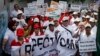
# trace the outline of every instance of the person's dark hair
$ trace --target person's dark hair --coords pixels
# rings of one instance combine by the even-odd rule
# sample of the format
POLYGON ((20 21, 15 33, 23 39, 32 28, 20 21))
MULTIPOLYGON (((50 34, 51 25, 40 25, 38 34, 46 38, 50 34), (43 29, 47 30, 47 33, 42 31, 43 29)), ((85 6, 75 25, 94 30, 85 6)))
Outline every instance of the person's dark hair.
POLYGON ((14 4, 14 8, 17 8, 18 7, 19 9, 19 5, 18 4, 14 4))
POLYGON ((24 8, 19 9, 24 13, 24 8))
POLYGON ((18 22, 11 20, 8 22, 8 28, 12 31, 14 31, 13 26, 18 22))
POLYGON ((55 26, 53 24, 49 24, 49 28, 51 26, 55 26))
POLYGON ((87 28, 91 29, 92 28, 88 26, 84 29, 89 29, 87 28))
POLYGON ((17 15, 17 19, 21 19, 22 15, 21 13, 17 15))

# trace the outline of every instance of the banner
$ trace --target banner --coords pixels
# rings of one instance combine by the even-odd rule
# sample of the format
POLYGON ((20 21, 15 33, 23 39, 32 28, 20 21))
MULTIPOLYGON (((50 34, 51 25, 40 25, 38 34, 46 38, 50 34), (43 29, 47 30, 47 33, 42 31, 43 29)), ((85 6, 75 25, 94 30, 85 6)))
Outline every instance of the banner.
POLYGON ((57 49, 59 53, 57 54, 60 56, 67 56, 65 55, 70 56, 75 56, 76 52, 77 52, 76 43, 77 42, 72 36, 70 32, 66 30, 62 31, 64 32, 59 33, 58 37, 57 38, 57 49))
MULTIPOLYGON (((13 47, 12 50, 12 56, 66 56, 66 55, 70 56, 74 56, 77 52, 77 46, 78 42, 77 44, 78 38, 77 41, 75 37, 74 39, 71 34, 72 33, 66 30, 63 31, 57 34, 59 35, 51 37, 49 35, 49 37, 46 35, 38 36, 34 36, 32 37, 31 35, 30 42, 28 43, 23 44, 20 48, 19 46, 17 47, 13 47)), ((96 45, 95 40, 89 40, 87 41, 80 41, 79 44, 79 51, 82 52, 87 52, 96 51, 96 45)))
POLYGON ((44 34, 43 36, 38 36, 33 38, 32 37, 30 41, 32 41, 30 43, 26 43, 24 44, 20 47, 16 48, 16 47, 12 49, 12 56, 17 56, 18 55, 23 56, 57 56, 57 52, 55 43, 54 42, 55 38, 53 37, 46 37, 44 34), (13 49, 14 49, 14 50, 13 51, 13 49), (15 55, 15 54, 16 54, 16 55, 15 55))
POLYGON ((98 50, 96 48, 96 41, 94 40, 88 40, 86 41, 80 41, 79 44, 79 51, 82 52, 90 52, 98 50))

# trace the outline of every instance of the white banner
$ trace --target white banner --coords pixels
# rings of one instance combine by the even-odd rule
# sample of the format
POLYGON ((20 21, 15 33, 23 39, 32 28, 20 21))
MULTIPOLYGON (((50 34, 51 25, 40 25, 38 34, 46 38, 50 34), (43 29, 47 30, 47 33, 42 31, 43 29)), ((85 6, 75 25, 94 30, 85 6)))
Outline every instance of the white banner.
POLYGON ((76 54, 76 50, 77 51, 75 42, 76 42, 74 38, 72 38, 71 33, 69 31, 65 30, 66 31, 61 32, 61 35, 59 32, 58 37, 48 37, 44 35, 40 36, 33 37, 30 39, 30 43, 23 44, 19 49, 19 47, 13 50, 12 48, 13 52, 12 50, 12 56, 18 56, 18 55, 23 56, 67 56, 65 55, 71 56, 76 54), (15 55, 16 53, 17 55, 15 55))
POLYGON ((35 37, 30 40, 32 40, 31 43, 26 43, 21 46, 21 47, 16 49, 16 48, 15 46, 15 50, 12 51, 12 56, 57 56, 57 52, 55 43, 54 42, 55 38, 51 37, 47 37, 45 35, 41 36, 35 37))
POLYGON ((86 41, 80 41, 79 44, 79 51, 82 52, 90 52, 98 50, 96 48, 96 41, 94 40, 88 40, 86 41))

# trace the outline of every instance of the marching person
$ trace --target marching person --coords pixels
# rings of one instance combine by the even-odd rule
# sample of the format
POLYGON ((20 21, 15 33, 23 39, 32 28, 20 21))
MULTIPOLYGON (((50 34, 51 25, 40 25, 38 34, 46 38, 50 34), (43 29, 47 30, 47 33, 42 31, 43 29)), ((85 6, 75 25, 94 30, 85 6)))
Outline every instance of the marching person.
POLYGON ((12 20, 14 20, 18 22, 19 23, 17 27, 18 28, 22 27, 23 29, 23 26, 27 25, 27 24, 23 15, 21 14, 23 13, 21 13, 17 15, 17 18, 13 18, 12 20))
POLYGON ((59 22, 58 20, 54 20, 55 31, 56 33, 59 32, 63 31, 62 27, 59 22))
POLYGON ((67 29, 72 35, 73 33, 73 29, 71 25, 70 24, 69 18, 65 16, 62 20, 62 22, 61 26, 65 29, 67 29))
POLYGON ((27 44, 28 40, 29 39, 25 39, 24 36, 24 29, 23 28, 19 28, 15 31, 17 32, 16 35, 17 35, 17 39, 15 39, 11 42, 11 46, 22 46, 22 44, 26 42, 27 44))
POLYGON ((71 24, 73 24, 75 19, 78 18, 78 12, 73 12, 73 16, 71 20, 70 21, 71 24))
POLYGON ((88 15, 86 15, 84 23, 85 25, 88 24, 91 17, 88 15))
POLYGON ((89 22, 91 26, 91 32, 94 33, 95 37, 97 32, 97 27, 95 22, 95 18, 90 18, 89 22))
MULTIPOLYGON (((91 31, 91 25, 90 24, 86 24, 85 27, 85 33, 81 34, 80 36, 80 40, 78 41, 82 41, 91 40, 96 40, 96 38, 92 32, 91 31)), ((80 55, 83 56, 93 56, 92 53, 93 52, 80 52, 80 55)))
POLYGON ((78 28, 79 23, 81 22, 80 18, 76 18, 74 21, 74 23, 72 24, 73 30, 74 33, 78 28))
POLYGON ((73 37, 77 38, 81 37, 79 36, 85 32, 85 29, 84 22, 80 22, 78 25, 78 27, 75 31, 73 35, 73 37))
POLYGON ((39 24, 34 24, 33 27, 33 32, 30 37, 30 40, 29 40, 31 43, 32 39, 33 38, 36 36, 40 36, 45 34, 44 33, 42 29, 39 24))
MULTIPOLYGON (((55 38, 55 32, 54 23, 50 23, 48 26, 48 29, 45 30, 45 33, 46 37, 50 37, 48 38, 52 37, 55 38)), ((54 41, 54 40, 53 39, 53 41, 54 41)), ((52 43, 51 42, 51 44, 52 44, 52 43)))
POLYGON ((11 42, 11 56, 14 56, 17 55, 18 56, 22 55, 20 53, 21 52, 21 49, 20 49, 21 47, 24 43, 28 43, 30 41, 24 37, 24 29, 23 28, 18 28, 16 31, 17 32, 16 35, 17 35, 17 38, 15 39, 11 42), (17 53, 17 51, 16 50, 19 49, 19 52, 17 53), (16 53, 14 53, 15 51, 16 53), (19 53, 19 54, 18 54, 19 53))
POLYGON ((53 23, 53 18, 49 17, 48 20, 45 21, 43 25, 44 28, 46 29, 49 24, 49 23, 53 23))
POLYGON ((50 29, 45 30, 45 34, 49 37, 54 37, 55 35, 54 36, 55 32, 54 34, 55 28, 54 27, 54 23, 50 23, 48 27, 50 29))
POLYGON ((22 10, 19 9, 21 9, 18 4, 16 4, 14 5, 14 9, 15 10, 11 11, 11 15, 9 16, 13 17, 17 17, 18 14, 21 13, 23 14, 22 10))
POLYGON ((15 31, 17 26, 17 25, 16 21, 9 21, 8 23, 8 27, 6 31, 4 36, 2 48, 5 53, 4 56, 11 56, 11 46, 10 46, 12 41, 15 39, 16 39, 15 31))
POLYGON ((62 26, 61 24, 62 28, 63 31, 59 32, 57 36, 57 38, 61 39, 60 40, 58 40, 57 44, 58 42, 57 46, 58 54, 60 56, 74 56, 76 53, 75 43, 73 42, 75 42, 72 35, 72 30, 70 24, 69 26, 69 21, 68 17, 64 17, 62 20, 62 26), (67 43, 65 42, 68 41, 67 43), (62 41, 61 42, 61 40, 62 40, 62 41), (61 43, 62 43, 62 44, 61 45, 61 43), (65 45, 64 46, 64 44, 65 44, 65 45))
POLYGON ((32 28, 31 26, 27 25, 22 27, 24 28, 24 37, 27 39, 31 38, 30 37, 31 32, 32 28))
POLYGON ((32 16, 28 21, 28 25, 31 26, 33 26, 35 24, 39 24, 41 27, 40 19, 36 16, 32 16))

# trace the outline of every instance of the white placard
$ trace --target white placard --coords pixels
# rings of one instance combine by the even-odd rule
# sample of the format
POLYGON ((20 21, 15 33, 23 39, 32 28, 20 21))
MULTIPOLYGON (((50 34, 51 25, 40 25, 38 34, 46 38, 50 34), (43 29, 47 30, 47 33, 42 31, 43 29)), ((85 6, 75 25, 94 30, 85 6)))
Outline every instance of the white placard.
POLYGON ((33 1, 32 3, 28 3, 27 5, 28 6, 24 8, 24 12, 25 16, 32 16, 37 15, 37 6, 33 1))
POLYGON ((71 6, 70 10, 73 11, 80 12, 81 8, 81 4, 71 4, 71 6))
POLYGON ((66 1, 59 1, 59 6, 63 11, 67 9, 68 7, 68 5, 66 1))
POLYGON ((96 41, 94 40, 89 40, 87 41, 80 41, 79 44, 79 51, 82 52, 90 52, 98 50, 96 48, 96 41))
POLYGON ((44 4, 44 0, 37 0, 37 5, 41 5, 44 4))
POLYGON ((44 5, 37 5, 37 14, 40 15, 45 15, 46 11, 46 4, 42 4, 44 5))

